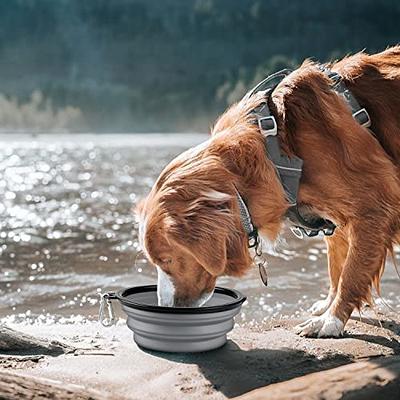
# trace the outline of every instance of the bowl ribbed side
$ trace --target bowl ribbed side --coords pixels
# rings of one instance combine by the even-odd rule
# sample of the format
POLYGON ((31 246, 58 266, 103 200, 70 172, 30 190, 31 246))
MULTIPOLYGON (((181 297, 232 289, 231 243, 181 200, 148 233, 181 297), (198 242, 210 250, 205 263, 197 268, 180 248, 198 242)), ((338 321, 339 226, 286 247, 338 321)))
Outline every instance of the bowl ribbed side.
POLYGON ((123 309, 128 316, 127 323, 128 327, 134 332, 134 338, 137 344, 148 349, 169 352, 190 352, 207 351, 222 346, 226 341, 226 335, 234 327, 234 316, 240 311, 241 305, 233 309, 213 313, 201 314, 173 314, 149 312, 132 308, 122 305, 123 309))

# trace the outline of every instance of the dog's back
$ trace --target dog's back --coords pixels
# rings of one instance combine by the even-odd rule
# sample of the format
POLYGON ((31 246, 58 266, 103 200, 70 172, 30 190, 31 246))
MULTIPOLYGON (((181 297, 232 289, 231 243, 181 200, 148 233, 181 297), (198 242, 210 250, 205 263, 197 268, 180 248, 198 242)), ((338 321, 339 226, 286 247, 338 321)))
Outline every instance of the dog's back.
POLYGON ((334 65, 333 69, 341 74, 344 78, 348 87, 353 93, 359 102, 361 106, 366 108, 370 116, 372 124, 371 130, 387 154, 396 165, 400 167, 400 46, 396 46, 378 54, 370 55, 361 53, 345 58, 334 65))

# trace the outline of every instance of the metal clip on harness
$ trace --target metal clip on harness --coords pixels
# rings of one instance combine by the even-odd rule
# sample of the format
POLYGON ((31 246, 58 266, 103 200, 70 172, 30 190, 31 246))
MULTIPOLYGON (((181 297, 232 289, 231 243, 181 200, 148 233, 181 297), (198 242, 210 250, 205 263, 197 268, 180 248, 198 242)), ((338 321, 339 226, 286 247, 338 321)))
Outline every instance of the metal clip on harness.
POLYGON ((114 311, 112 305, 111 300, 117 298, 114 292, 107 292, 109 293, 100 294, 101 298, 100 300, 99 317, 99 322, 105 327, 109 327, 115 324, 115 320, 116 322, 114 311))
POLYGON ((291 226, 290 229, 295 236, 300 239, 304 239, 304 236, 310 237, 314 237, 318 235, 321 231, 324 235, 325 236, 329 236, 333 235, 336 226, 329 227, 322 229, 314 230, 316 229, 308 229, 301 226, 291 226))

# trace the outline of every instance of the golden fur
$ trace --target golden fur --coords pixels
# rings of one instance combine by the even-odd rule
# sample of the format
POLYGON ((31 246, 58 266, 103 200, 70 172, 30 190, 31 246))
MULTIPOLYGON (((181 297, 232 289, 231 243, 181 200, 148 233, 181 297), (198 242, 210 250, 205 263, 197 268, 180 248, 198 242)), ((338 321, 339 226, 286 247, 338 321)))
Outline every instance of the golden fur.
MULTIPOLYGON (((378 290, 387 252, 391 250, 400 226, 400 184, 399 177, 400 155, 400 47, 394 47, 375 55, 360 53, 346 58, 331 65, 331 69, 340 73, 362 107, 367 108, 372 121, 371 132, 357 124, 343 99, 332 90, 330 81, 312 62, 306 61, 278 85, 269 99, 269 105, 278 122, 278 134, 282 149, 289 155, 296 155, 304 160, 304 169, 299 192, 300 203, 311 207, 314 212, 335 222, 338 227, 334 235, 327 240, 332 303, 329 307, 330 314, 345 324, 354 308, 359 308, 363 302, 370 301, 371 285, 375 284, 378 290)), ((143 246, 149 259, 168 273, 175 284, 177 304, 189 304, 203 293, 212 290, 216 277, 224 274, 240 276, 250 268, 251 260, 247 247, 247 239, 240 220, 235 194, 235 186, 246 200, 253 220, 263 235, 273 240, 277 237, 288 206, 283 189, 272 164, 265 154, 263 137, 248 113, 264 101, 261 92, 232 106, 216 121, 210 140, 202 148, 185 152, 166 167, 138 212, 146 224, 143 246)))

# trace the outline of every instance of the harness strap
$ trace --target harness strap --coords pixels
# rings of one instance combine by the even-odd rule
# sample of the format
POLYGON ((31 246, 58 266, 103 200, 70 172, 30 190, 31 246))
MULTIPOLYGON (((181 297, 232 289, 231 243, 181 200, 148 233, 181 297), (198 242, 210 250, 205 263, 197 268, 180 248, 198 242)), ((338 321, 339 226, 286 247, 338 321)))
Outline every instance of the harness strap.
POLYGON ((343 80, 341 75, 336 72, 329 70, 326 66, 322 65, 318 68, 327 75, 333 82, 332 89, 344 97, 345 101, 351 110, 354 119, 362 126, 369 128, 371 125, 371 120, 369 115, 366 109, 360 106, 357 100, 352 93, 347 87, 343 80))
POLYGON ((255 115, 261 132, 264 137, 266 151, 270 160, 273 162, 280 180, 284 188, 288 200, 291 206, 297 206, 297 197, 301 175, 302 173, 303 160, 295 156, 290 158, 287 156, 281 153, 279 142, 277 135, 277 124, 275 118, 270 111, 267 103, 264 103, 253 111, 255 115))
MULTIPOLYGON (((303 217, 299 210, 297 201, 303 164, 303 160, 297 156, 289 157, 286 155, 282 154, 277 135, 277 123, 266 102, 252 111, 256 117, 260 131, 264 137, 265 146, 268 157, 274 165, 278 176, 285 192, 286 197, 290 205, 286 215, 293 224, 292 232, 298 237, 305 235, 309 237, 316 236, 321 231, 326 235, 332 235, 336 226, 330 221, 317 216, 310 221, 303 217)), ((266 94, 268 95, 271 89, 266 94)))
MULTIPOLYGON (((266 101, 252 111, 256 118, 257 123, 264 138, 267 155, 274 165, 278 176, 283 187, 290 206, 287 211, 286 215, 294 225, 291 229, 294 234, 299 237, 303 237, 303 234, 309 237, 316 236, 321 231, 327 236, 332 235, 336 227, 334 223, 317 215, 313 215, 311 219, 303 217, 299 210, 297 200, 303 164, 303 160, 297 156, 289 157, 281 153, 279 142, 277 135, 277 123, 275 118, 271 112, 266 101)), ((319 66, 319 69, 327 75, 333 82, 332 89, 336 91, 339 95, 343 96, 350 109, 355 120, 362 126, 367 128, 371 126, 371 121, 368 113, 365 108, 361 107, 357 100, 348 88, 339 74, 330 70, 325 66, 319 66)), ((258 241, 258 233, 257 229, 252 222, 250 213, 241 195, 237 192, 238 201, 242 222, 245 230, 249 238, 249 247, 254 247, 258 241)), ((253 95, 269 84, 269 86, 265 92, 265 97, 269 96, 277 84, 271 86, 271 82, 279 79, 278 83, 285 77, 290 74, 291 70, 282 70, 266 78, 244 96, 249 97, 253 95)))

